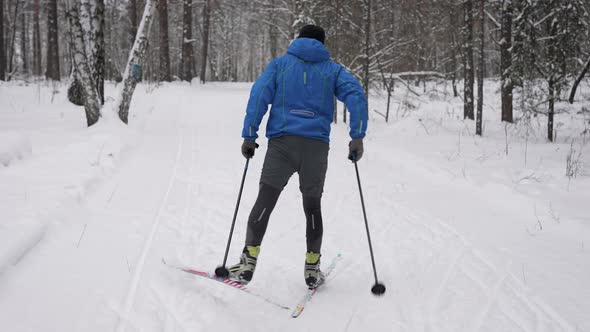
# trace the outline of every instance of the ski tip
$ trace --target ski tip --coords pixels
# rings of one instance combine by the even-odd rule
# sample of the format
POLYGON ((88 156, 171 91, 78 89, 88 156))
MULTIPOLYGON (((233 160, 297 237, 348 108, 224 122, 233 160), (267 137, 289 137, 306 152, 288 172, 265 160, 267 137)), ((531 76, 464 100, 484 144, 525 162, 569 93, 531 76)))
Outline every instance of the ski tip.
POLYGON ((304 307, 300 306, 296 308, 294 312, 293 312, 291 317, 293 318, 297 318, 301 314, 304 309, 304 307))

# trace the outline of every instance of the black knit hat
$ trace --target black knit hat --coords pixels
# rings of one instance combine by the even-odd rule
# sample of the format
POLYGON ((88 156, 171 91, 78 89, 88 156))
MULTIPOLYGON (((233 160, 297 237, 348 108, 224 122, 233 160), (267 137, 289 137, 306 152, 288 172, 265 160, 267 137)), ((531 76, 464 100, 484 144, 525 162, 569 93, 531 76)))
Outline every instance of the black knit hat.
POLYGON ((305 25, 300 30, 298 38, 310 38, 315 39, 323 43, 325 42, 325 33, 324 29, 318 26, 312 25, 305 25))

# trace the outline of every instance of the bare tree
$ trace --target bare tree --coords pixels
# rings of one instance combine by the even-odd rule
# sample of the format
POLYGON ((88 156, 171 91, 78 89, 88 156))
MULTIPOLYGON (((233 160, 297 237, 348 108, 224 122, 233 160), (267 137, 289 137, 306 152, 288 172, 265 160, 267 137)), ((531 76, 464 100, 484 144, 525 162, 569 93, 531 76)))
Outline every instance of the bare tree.
POLYGON ((576 91, 580 83, 583 79, 587 73, 590 68, 590 57, 586 62, 586 63, 582 70, 575 81, 572 87, 569 98, 569 102, 572 103, 574 102, 576 91))
POLYGON ((57 0, 48 0, 47 3, 48 24, 47 35, 47 63, 46 78, 59 81, 61 77, 60 73, 59 50, 58 25, 58 19, 57 0))
POLYGON ((204 83, 206 82, 206 74, 207 62, 209 46, 210 22, 211 14, 211 5, 210 0, 206 0, 205 5, 203 9, 203 31, 202 56, 200 78, 201 82, 204 83))
POLYGON ((117 110, 119 117, 124 123, 128 123, 128 117, 131 100, 136 86, 140 76, 142 62, 145 55, 148 44, 148 39, 154 12, 155 12, 156 6, 154 3, 155 0, 146 0, 143 16, 140 24, 138 28, 138 32, 134 43, 130 53, 129 58, 123 77, 122 87, 120 89, 115 105, 115 109, 117 110))
POLYGON ((4 36, 4 0, 0 0, 0 80, 4 81, 5 79, 6 66, 6 61, 5 57, 6 51, 4 47, 5 43, 4 36))
POLYGON ((159 81, 171 81, 170 72, 170 58, 169 43, 168 20, 168 0, 158 0, 159 31, 160 36, 159 40, 160 44, 159 61, 159 81))
POLYGON ((16 70, 13 66, 13 60, 16 47, 15 40, 16 42, 17 26, 21 2, 20 0, 16 0, 13 15, 11 20, 12 22, 11 35, 9 44, 10 48, 8 62, 8 79, 9 81, 16 70))
POLYGON ((26 18, 27 18, 26 12, 21 13, 21 31, 20 36, 21 48, 21 52, 22 70, 25 75, 27 75, 29 70, 28 57, 27 58, 28 52, 27 46, 28 40, 27 38, 28 34, 28 27, 26 18))
POLYGON ((370 56, 371 40, 371 0, 362 0, 365 7, 365 31, 364 56, 365 60, 363 64, 364 69, 363 70, 363 86, 365 94, 368 99, 369 95, 370 69, 370 64, 371 60, 370 56))
POLYGON ((463 36, 463 52, 464 74, 464 118, 474 119, 474 78, 473 43, 473 0, 465 0, 463 4, 464 17, 463 36))
POLYGON ((476 134, 482 137, 483 108, 484 94, 483 96, 484 89, 485 59, 485 54, 484 50, 485 42, 485 0, 480 0, 479 13, 480 28, 479 29, 479 39, 480 43, 479 54, 478 79, 478 94, 477 107, 476 130, 476 134))
POLYGON ((97 91, 101 100, 101 104, 104 104, 105 98, 104 88, 105 72, 105 42, 104 38, 105 20, 105 5, 104 0, 96 0, 94 13, 93 14, 93 24, 94 44, 95 66, 94 64, 95 72, 95 81, 97 85, 97 91))
POLYGON ((502 82, 501 80, 502 117, 502 121, 513 123, 513 91, 512 68, 512 29, 513 11, 512 0, 502 0, 501 23, 501 40, 500 42, 501 58, 500 66, 502 82))
POLYGON ((87 53, 87 42, 84 37, 89 35, 84 29, 80 19, 80 5, 78 1, 74 0, 70 0, 68 4, 68 17, 69 25, 72 35, 70 39, 70 47, 74 64, 74 69, 76 73, 75 78, 79 80, 80 86, 83 90, 83 101, 86 114, 87 124, 89 127, 95 124, 99 120, 100 116, 101 101, 97 91, 96 82, 93 78, 93 73, 89 61, 87 53))
POLYGON ((137 16, 138 6, 138 0, 129 0, 128 6, 127 8, 129 19, 129 24, 130 24, 128 37, 131 45, 133 45, 133 43, 137 34, 138 20, 137 16))
POLYGON ((33 40, 33 74, 36 76, 41 76, 42 72, 41 67, 42 66, 41 61, 42 61, 41 56, 42 52, 41 48, 40 19, 40 3, 39 5, 40 0, 34 0, 34 17, 33 40))
POLYGON ((194 76, 194 54, 192 32, 192 16, 193 0, 183 0, 183 29, 181 45, 182 45, 181 58, 181 66, 180 79, 190 82, 194 76))

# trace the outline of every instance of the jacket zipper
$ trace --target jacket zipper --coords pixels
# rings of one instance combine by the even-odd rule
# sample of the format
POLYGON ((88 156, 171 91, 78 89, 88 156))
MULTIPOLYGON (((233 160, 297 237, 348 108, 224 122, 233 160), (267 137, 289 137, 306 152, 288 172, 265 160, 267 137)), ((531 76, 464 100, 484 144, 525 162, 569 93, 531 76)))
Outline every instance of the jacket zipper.
POLYGON ((307 73, 308 72, 304 71, 303 80, 304 78, 304 85, 308 84, 307 83, 307 73))

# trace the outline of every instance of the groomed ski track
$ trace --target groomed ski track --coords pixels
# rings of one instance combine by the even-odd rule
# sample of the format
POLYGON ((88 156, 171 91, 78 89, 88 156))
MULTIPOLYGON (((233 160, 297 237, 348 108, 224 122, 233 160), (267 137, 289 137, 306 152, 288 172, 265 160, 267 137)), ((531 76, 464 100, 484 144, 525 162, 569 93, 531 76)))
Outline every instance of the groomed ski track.
MULTIPOLYGON (((497 211, 502 205, 486 206, 483 189, 456 180, 448 171, 425 162, 398 142, 385 140, 382 134, 367 138, 365 159, 359 162, 379 276, 388 289, 382 298, 369 293, 373 280, 353 166, 346 159, 348 138, 346 125, 334 125, 324 203, 324 256, 329 258, 342 251, 343 260, 296 321, 287 312, 227 287, 164 267, 161 258, 212 271, 222 260, 245 159, 240 154, 240 133, 249 84, 204 86, 165 86, 146 96, 149 107, 132 109, 130 122, 142 137, 123 159, 117 171, 69 210, 61 211, 55 221, 65 226, 48 230, 48 235, 0 279, 0 326, 18 327, 10 331, 302 331, 552 331, 577 331, 543 298, 532 292, 510 266, 510 261, 489 250, 489 243, 475 243, 450 225, 430 207, 428 199, 411 201, 403 195, 416 195, 433 185, 448 192, 469 192, 475 205, 497 211), (407 179, 423 179, 416 184, 407 179)), ((295 306, 306 290, 302 273, 305 248, 305 223, 295 174, 276 206, 262 249, 254 281, 248 287, 269 295, 287 305, 295 306)), ((250 165, 228 263, 233 263, 241 250, 247 216, 256 196, 258 181, 267 141, 263 138, 250 165)), ((509 205, 502 213, 508 214, 516 207, 509 205)))

